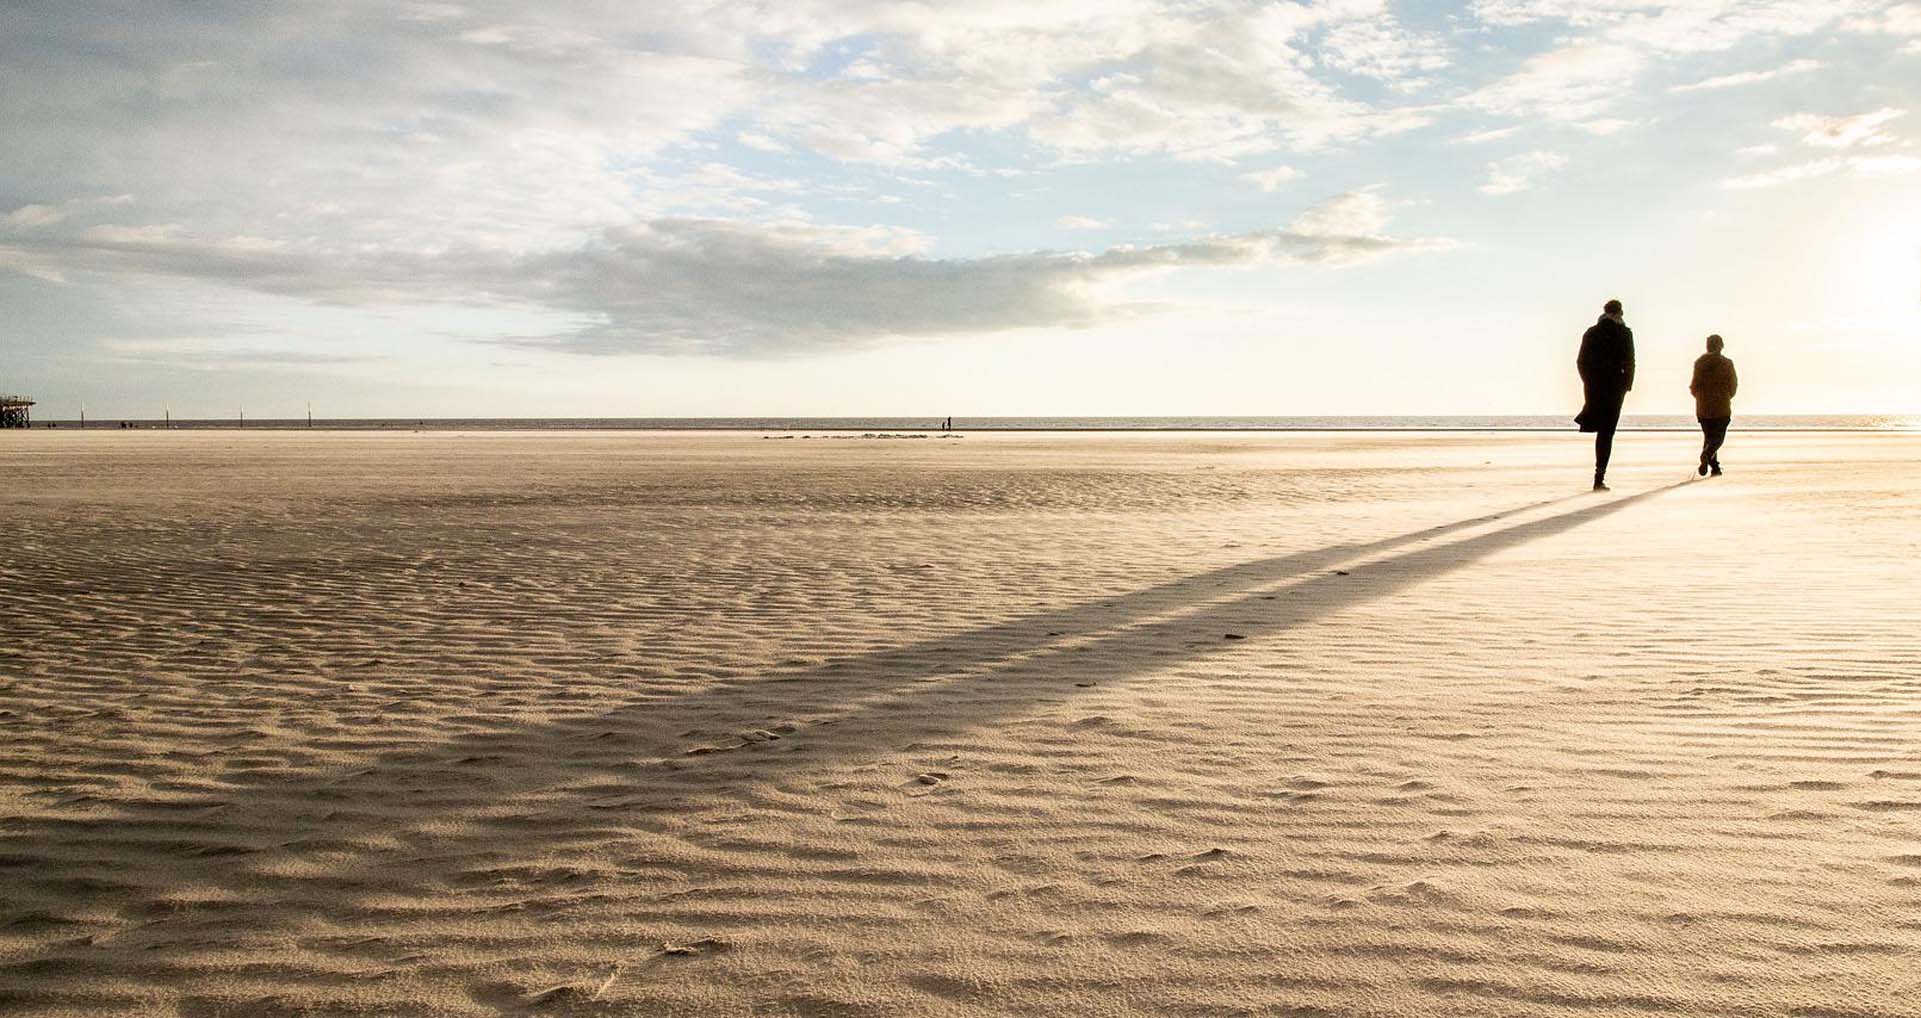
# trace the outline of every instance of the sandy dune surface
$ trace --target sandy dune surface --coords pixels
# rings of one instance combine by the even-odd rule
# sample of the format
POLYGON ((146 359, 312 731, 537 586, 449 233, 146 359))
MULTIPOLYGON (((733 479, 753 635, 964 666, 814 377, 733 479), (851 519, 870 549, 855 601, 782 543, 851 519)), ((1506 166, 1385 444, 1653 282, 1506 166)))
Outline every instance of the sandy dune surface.
POLYGON ((0 1012, 9 1015, 1105 1015, 1921 1015, 1921 436, 1736 434, 1725 478, 1694 481, 1686 436, 1623 435, 1611 495, 1587 493, 1587 443, 1568 435, 990 436, 905 440, 622 434, 35 433, 0 440, 0 1012))

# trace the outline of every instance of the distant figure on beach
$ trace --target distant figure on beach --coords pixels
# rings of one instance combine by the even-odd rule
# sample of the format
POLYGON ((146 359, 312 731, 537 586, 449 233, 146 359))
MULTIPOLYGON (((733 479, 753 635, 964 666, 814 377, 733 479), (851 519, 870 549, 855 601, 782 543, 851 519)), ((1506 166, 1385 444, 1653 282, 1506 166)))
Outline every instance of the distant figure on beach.
POLYGON ((1724 472, 1717 458, 1731 421, 1731 402, 1739 385, 1734 363, 1722 354, 1724 339, 1715 333, 1706 338, 1706 352, 1695 361, 1689 390, 1695 397, 1697 418, 1705 438, 1696 474, 1720 476, 1724 472))
POLYGON ((1577 367, 1585 388, 1585 405, 1575 420, 1581 431, 1596 433, 1594 491, 1608 491, 1605 479, 1625 395, 1633 387, 1635 360, 1632 331, 1625 324, 1620 300, 1608 300, 1598 321, 1584 333, 1577 360, 1577 367))
POLYGON ((952 417, 950 416, 944 419, 942 430, 945 432, 952 432, 952 417))

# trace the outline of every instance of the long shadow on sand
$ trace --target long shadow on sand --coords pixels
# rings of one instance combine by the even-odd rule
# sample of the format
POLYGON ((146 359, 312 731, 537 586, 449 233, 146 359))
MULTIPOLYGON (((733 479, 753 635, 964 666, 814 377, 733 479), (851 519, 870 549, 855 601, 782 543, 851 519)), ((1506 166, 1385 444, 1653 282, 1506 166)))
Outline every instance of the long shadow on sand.
POLYGON ((237 916, 203 914, 172 899, 182 892, 232 892, 235 899, 264 903, 238 927, 255 937, 277 929, 284 938, 361 896, 450 885, 476 854, 509 845, 516 857, 532 857, 631 815, 671 811, 691 797, 722 797, 788 771, 949 737, 1073 697, 1083 683, 1107 688, 1140 674, 1244 647, 1514 548, 1615 514, 1674 488, 1675 484, 1448 540, 1442 538, 1568 501, 1557 499, 1380 540, 1267 558, 899 648, 632 703, 589 717, 470 736, 372 758, 353 772, 301 773, 235 781, 213 794, 112 803, 109 812, 77 818, 13 817, 0 822, 0 898, 45 913, 116 915, 126 925, 76 938, 45 938, 37 955, 0 964, 0 1004, 57 998, 90 976, 165 979, 162 963, 141 947, 219 935, 237 916), (472 817, 477 805, 504 808, 530 793, 539 797, 531 812, 472 817), (454 807, 470 813, 455 834, 434 828, 435 815, 454 807))

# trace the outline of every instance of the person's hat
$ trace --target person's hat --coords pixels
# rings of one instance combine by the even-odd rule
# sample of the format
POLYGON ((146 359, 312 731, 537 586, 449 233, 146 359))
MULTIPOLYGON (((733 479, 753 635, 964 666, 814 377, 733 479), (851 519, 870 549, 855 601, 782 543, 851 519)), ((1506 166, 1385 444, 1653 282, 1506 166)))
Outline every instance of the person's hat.
POLYGON ((1604 306, 1604 313, 1611 314, 1621 314, 1623 310, 1620 300, 1610 299, 1604 306))

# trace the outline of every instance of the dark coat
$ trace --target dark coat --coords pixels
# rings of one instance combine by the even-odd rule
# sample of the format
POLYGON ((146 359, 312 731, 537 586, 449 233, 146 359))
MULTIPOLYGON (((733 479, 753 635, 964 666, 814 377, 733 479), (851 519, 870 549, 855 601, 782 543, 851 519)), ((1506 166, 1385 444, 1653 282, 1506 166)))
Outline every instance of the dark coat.
POLYGON ((1584 432, 1613 427, 1618 420, 1625 395, 1632 388, 1635 371, 1635 360, 1632 331, 1623 323, 1604 315, 1583 336, 1576 364, 1584 385, 1586 404, 1575 420, 1584 432))
POLYGON ((1733 362, 1719 353, 1705 353, 1695 361, 1689 391, 1696 397, 1697 419, 1713 420, 1731 417, 1731 402, 1739 385, 1733 362))

